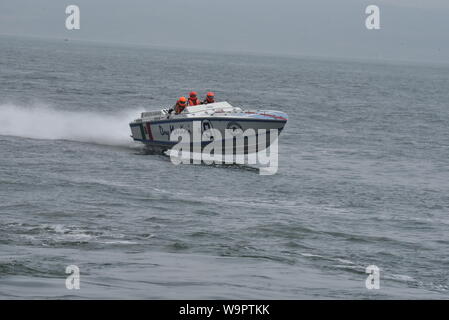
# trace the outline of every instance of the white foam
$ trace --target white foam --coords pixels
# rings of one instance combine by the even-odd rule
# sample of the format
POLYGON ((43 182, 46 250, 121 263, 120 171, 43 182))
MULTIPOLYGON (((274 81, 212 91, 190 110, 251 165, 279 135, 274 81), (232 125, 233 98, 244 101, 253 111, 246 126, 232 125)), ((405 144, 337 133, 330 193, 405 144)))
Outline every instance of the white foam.
POLYGON ((133 120, 142 110, 130 110, 113 114, 109 113, 95 112, 80 112, 60 110, 41 104, 29 106, 20 106, 12 104, 0 104, 0 135, 5 135, 38 139, 64 140, 85 142, 109 145, 132 145, 132 140, 130 136, 129 122, 133 120))

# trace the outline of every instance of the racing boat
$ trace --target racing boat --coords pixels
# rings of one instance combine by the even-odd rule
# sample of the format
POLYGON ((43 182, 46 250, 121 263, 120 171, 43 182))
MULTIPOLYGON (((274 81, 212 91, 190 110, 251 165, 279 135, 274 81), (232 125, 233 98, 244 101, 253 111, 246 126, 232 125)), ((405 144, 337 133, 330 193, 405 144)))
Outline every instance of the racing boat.
POLYGON ((279 111, 265 110, 243 110, 239 107, 233 106, 227 102, 218 102, 214 103, 186 107, 180 114, 170 113, 168 109, 157 111, 143 112, 139 118, 130 123, 133 141, 140 141, 149 148, 164 151, 170 149, 181 140, 170 138, 173 132, 182 129, 190 136, 189 143, 195 142, 195 131, 201 139, 201 147, 210 144, 220 142, 222 146, 226 145, 227 140, 231 139, 235 140, 239 137, 246 137, 244 151, 246 153, 261 150, 269 146, 272 141, 270 137, 270 132, 276 131, 276 135, 282 131, 288 119, 287 114, 279 111), (265 145, 261 144, 262 136, 265 141, 265 145))

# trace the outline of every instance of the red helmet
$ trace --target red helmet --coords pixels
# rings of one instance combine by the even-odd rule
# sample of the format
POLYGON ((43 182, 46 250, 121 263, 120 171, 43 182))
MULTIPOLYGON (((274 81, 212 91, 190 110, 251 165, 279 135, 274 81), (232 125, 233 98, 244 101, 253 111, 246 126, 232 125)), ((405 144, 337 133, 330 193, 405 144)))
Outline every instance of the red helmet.
POLYGON ((197 92, 193 91, 189 93, 189 96, 192 97, 196 97, 197 96, 197 92))
POLYGON ((187 99, 184 97, 180 97, 178 101, 179 104, 181 105, 185 105, 187 103, 187 99))
POLYGON ((212 98, 210 99, 214 98, 215 94, 212 92, 208 92, 207 94, 207 98, 212 98))

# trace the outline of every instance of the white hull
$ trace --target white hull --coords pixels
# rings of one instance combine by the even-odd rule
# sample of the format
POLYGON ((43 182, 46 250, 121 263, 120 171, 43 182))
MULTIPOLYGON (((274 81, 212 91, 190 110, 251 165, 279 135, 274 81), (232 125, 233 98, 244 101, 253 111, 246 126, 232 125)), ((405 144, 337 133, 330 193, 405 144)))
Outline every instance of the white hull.
MULTIPOLYGON (((262 149, 257 150, 254 141, 258 141, 260 147, 261 139, 268 140, 266 147, 271 142, 267 138, 266 132, 273 129, 280 133, 284 127, 287 121, 287 114, 276 111, 244 111, 240 108, 236 108, 225 102, 211 104, 192 107, 188 107, 188 112, 177 115, 170 115, 165 111, 143 113, 141 118, 136 120, 130 124, 133 140, 139 141, 152 148, 164 150, 170 149, 179 142, 170 140, 171 133, 180 131, 176 129, 185 129, 190 135, 190 142, 194 141, 198 143, 198 138, 209 129, 216 129, 221 135, 221 141, 215 141, 216 145, 222 144, 223 151, 229 152, 230 144, 230 139, 235 141, 238 137, 239 130, 248 133, 254 132, 257 140, 247 138, 245 146, 245 153, 250 152, 259 151, 262 149), (193 132, 199 133, 195 137, 193 132), (231 134, 234 132, 238 133, 235 135, 231 134)), ((203 139, 199 144, 203 147, 211 143, 211 140, 203 139)))

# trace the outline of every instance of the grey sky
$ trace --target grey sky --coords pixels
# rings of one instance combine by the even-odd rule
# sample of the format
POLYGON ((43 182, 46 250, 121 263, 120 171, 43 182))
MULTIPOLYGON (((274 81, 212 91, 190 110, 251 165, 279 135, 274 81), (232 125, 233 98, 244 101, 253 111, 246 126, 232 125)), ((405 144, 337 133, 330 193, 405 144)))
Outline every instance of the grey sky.
POLYGON ((172 47, 248 52, 339 57, 373 58, 449 62, 449 0, 235 0, 31 0, 1 0, 0 5, 0 34, 24 35, 66 38, 172 47), (377 4, 381 10, 381 30, 371 32, 365 28, 365 7, 370 4, 377 4), (79 5, 81 13, 81 30, 67 31, 65 27, 65 7, 71 4, 79 5))

